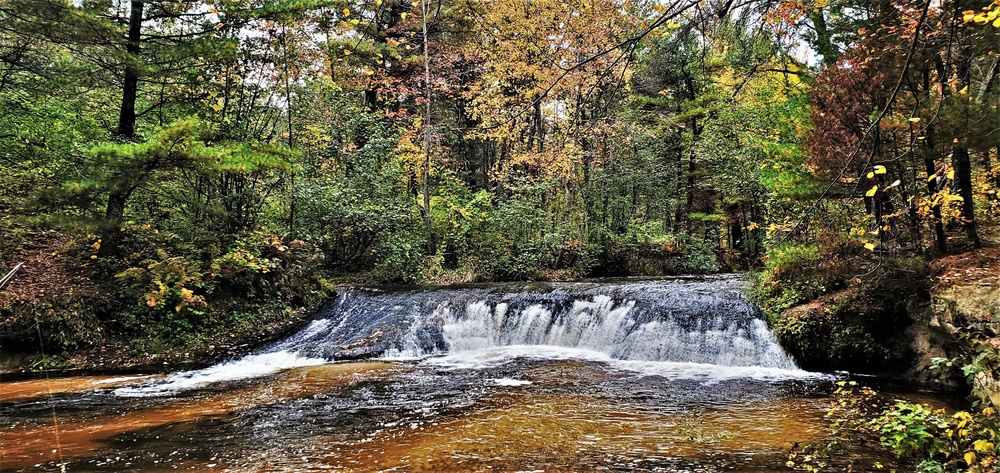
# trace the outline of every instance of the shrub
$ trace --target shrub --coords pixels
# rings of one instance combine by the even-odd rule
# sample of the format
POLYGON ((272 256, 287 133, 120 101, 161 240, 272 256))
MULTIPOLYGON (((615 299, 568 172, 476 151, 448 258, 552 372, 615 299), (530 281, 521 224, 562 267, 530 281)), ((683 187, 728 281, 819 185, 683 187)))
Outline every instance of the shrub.
MULTIPOLYGON (((889 405, 882 401, 875 391, 852 382, 838 382, 835 397, 826 416, 832 419, 831 428, 837 445, 816 446, 818 451, 833 452, 841 445, 870 443, 878 445, 903 464, 912 467, 911 471, 930 472, 958 472, 981 473, 996 471, 1000 454, 997 448, 1000 425, 996 412, 992 407, 969 411, 962 410, 950 415, 941 410, 918 404, 899 401, 889 405)), ((818 470, 814 465, 798 465, 813 471, 818 470)))

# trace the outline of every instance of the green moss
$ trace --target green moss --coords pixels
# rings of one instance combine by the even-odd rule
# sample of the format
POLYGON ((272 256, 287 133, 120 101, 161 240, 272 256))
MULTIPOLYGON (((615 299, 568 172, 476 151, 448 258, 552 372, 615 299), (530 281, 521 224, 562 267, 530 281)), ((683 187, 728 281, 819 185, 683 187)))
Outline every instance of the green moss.
POLYGON ((856 243, 833 235, 817 244, 779 244, 769 250, 764 271, 757 275, 751 296, 764 310, 768 320, 780 342, 796 359, 803 368, 814 370, 846 370, 863 372, 898 373, 908 368, 909 344, 903 340, 902 333, 911 322, 906 311, 906 303, 915 296, 925 295, 929 279, 926 261, 917 257, 885 257, 882 261, 856 243))
POLYGON ((778 339, 805 369, 826 371, 835 370, 875 373, 903 372, 908 367, 906 360, 909 355, 907 345, 900 336, 910 321, 906 314, 905 303, 908 297, 906 293, 895 292, 896 297, 886 297, 887 286, 883 284, 867 284, 853 286, 845 290, 822 296, 815 300, 784 311, 774 320, 773 329, 778 339))

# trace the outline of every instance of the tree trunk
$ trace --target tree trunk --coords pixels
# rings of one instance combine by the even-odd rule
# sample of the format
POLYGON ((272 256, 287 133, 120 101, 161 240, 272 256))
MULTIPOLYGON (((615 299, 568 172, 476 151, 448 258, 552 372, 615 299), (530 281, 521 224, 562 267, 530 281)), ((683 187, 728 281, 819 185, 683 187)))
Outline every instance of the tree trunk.
POLYGON ((115 190, 109 195, 104 224, 107 226, 103 231, 98 252, 98 257, 112 257, 117 255, 121 237, 121 227, 123 220, 127 201, 133 191, 130 190, 115 190))
POLYGON ((425 99, 426 98, 424 122, 424 142, 423 191, 423 204, 422 208, 424 217, 426 254, 431 255, 435 253, 435 248, 431 225, 431 211, 429 178, 431 167, 430 145, 431 141, 431 97, 427 16, 427 0, 421 0, 423 44, 425 99))
MULTIPOLYGON (((952 151, 952 162, 955 173, 954 185, 962 198, 962 218, 969 243, 975 248, 980 248, 982 244, 977 232, 974 211, 974 203, 973 198, 970 156, 967 147, 959 146, 952 151)), ((958 48, 954 59, 956 76, 967 89, 972 86, 972 59, 971 52, 968 47, 958 48)), ((959 13, 960 7, 956 4, 954 8, 956 17, 959 13)), ((963 38, 966 42, 970 39, 963 38)))
POLYGON ((117 131, 117 135, 124 140, 131 140, 135 138, 136 116, 135 108, 140 74, 139 68, 142 21, 145 0, 132 0, 127 43, 126 47, 127 57, 125 63, 122 93, 122 100, 117 131))
POLYGON ((818 9, 808 16, 813 25, 816 36, 815 45, 816 51, 823 56, 823 62, 829 67, 835 64, 839 55, 836 47, 832 41, 832 33, 829 29, 822 9, 818 9))
POLYGON ((541 108, 541 95, 536 101, 534 105, 534 110, 537 138, 537 152, 542 153, 544 149, 544 126, 541 108))
POLYGON ((962 199, 962 210, 963 224, 966 230, 968 241, 976 248, 980 248, 982 244, 977 232, 974 211, 974 206, 972 188, 971 168, 970 157, 967 149, 963 147, 959 147, 954 150, 952 156, 952 160, 955 173, 955 178, 954 183, 962 199))
MULTIPOLYGON (((932 216, 937 250, 942 254, 947 251, 947 243, 942 221, 941 209, 940 205, 933 205, 932 210, 932 216)), ((925 158, 925 168, 929 176, 934 176, 937 172, 935 163, 933 158, 929 156, 925 158)), ((937 179, 928 179, 927 184, 929 196, 934 196, 938 190, 937 183, 937 179)), ((928 132, 928 140, 930 133, 928 132)))
MULTIPOLYGON (((123 141, 130 141, 135 139, 136 119, 135 107, 138 89, 141 32, 145 0, 132 0, 128 36, 126 47, 127 56, 125 62, 122 92, 122 99, 118 125, 116 133, 119 139, 123 141)), ((105 228, 102 234, 98 257, 109 257, 116 256, 121 238, 121 227, 128 199, 135 188, 126 186, 126 189, 118 189, 112 190, 108 197, 105 219, 105 228)))

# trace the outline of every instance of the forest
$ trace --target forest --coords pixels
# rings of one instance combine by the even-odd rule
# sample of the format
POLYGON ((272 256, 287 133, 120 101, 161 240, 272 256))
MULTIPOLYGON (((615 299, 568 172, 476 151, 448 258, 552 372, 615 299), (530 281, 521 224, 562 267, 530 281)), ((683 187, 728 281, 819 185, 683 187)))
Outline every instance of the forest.
MULTIPOLYGON (((805 369, 850 370, 906 356, 887 348, 905 325, 908 296, 926 299, 942 270, 971 277, 1000 260, 996 227, 1000 206, 1000 1, 960 0, 1 0, 0 10, 0 237, 0 293, 0 362, 32 369, 67 368, 80 360, 159 360, 158 354, 255 343, 282 332, 346 285, 440 284, 747 272, 754 281, 753 295, 777 335, 805 369)), ((964 376, 1000 367, 1000 355, 979 345, 975 367, 964 376)))

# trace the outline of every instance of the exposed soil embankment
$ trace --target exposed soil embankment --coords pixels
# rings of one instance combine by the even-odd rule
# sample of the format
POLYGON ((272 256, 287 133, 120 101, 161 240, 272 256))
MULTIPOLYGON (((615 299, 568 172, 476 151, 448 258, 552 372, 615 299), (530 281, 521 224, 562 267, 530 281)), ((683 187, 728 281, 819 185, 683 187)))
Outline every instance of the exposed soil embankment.
MULTIPOLYGON (((949 354, 953 356, 965 355, 965 361, 978 356, 989 356, 988 351, 994 351, 1000 348, 1000 322, 997 317, 1000 312, 1000 248, 985 248, 977 251, 950 256, 936 261, 932 265, 936 283, 931 292, 929 326, 949 335, 951 343, 949 354)), ((1000 404, 1000 385, 993 370, 986 369, 974 374, 972 387, 976 395, 991 398, 994 405, 1000 404)))

